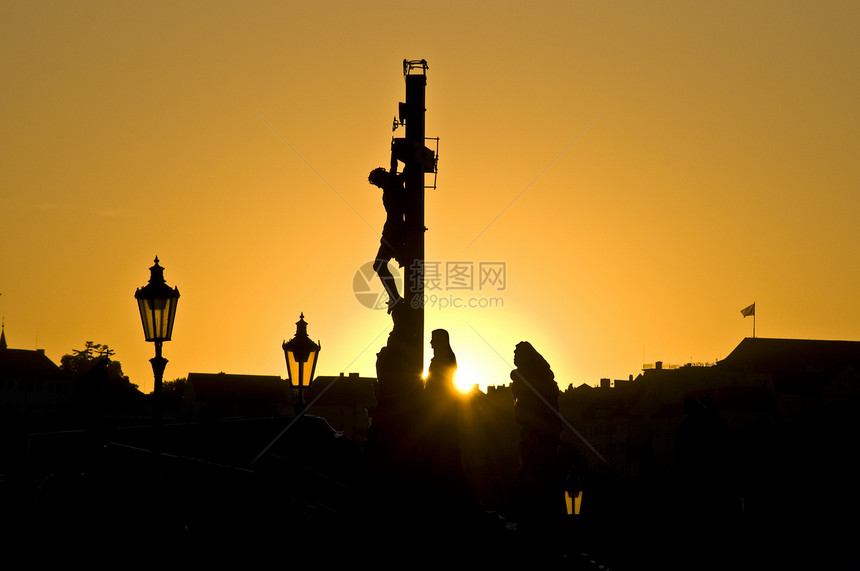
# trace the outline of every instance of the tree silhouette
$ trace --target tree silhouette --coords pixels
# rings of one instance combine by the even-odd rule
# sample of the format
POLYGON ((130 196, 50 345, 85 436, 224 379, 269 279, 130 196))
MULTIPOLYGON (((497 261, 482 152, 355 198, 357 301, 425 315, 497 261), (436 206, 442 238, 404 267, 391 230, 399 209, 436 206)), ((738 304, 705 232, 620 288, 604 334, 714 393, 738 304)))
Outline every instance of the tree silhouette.
POLYGON ((70 375, 81 375, 89 372, 97 362, 105 358, 109 361, 106 367, 107 374, 110 381, 137 388, 122 371, 120 362, 110 359, 116 353, 105 344, 98 344, 87 340, 83 349, 73 349, 72 353, 61 356, 60 371, 70 375))
POLYGON ((135 414, 140 411, 142 396, 136 385, 130 382, 128 377, 123 373, 120 362, 110 358, 115 352, 106 345, 87 341, 83 349, 75 350, 61 358, 60 370, 74 380, 73 411, 88 424, 101 423, 107 414, 135 414))

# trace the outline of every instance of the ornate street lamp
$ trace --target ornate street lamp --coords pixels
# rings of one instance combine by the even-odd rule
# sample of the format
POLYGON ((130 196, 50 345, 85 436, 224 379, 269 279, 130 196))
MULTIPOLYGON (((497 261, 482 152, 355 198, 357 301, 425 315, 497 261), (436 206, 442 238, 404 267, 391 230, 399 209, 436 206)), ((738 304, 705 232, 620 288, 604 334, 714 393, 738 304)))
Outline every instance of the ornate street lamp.
POLYGON ((156 437, 153 451, 157 452, 158 437, 157 433, 160 427, 162 412, 162 383, 164 370, 168 361, 162 357, 162 342, 171 340, 177 304, 180 295, 178 289, 169 287, 164 280, 163 273, 164 269, 159 265, 159 261, 156 256, 154 265, 150 268, 151 274, 148 284, 136 290, 135 296, 137 300, 146 341, 155 343, 155 357, 150 359, 155 379, 153 398, 153 422, 156 433, 156 437))
POLYGON ((304 407, 303 396, 303 390, 309 387, 314 375, 318 355, 321 349, 321 344, 312 342, 307 333, 307 326, 302 313, 299 320, 296 324, 297 328, 295 336, 289 341, 284 342, 282 346, 285 354, 289 381, 291 388, 298 388, 299 394, 299 402, 297 410, 301 411, 304 407))

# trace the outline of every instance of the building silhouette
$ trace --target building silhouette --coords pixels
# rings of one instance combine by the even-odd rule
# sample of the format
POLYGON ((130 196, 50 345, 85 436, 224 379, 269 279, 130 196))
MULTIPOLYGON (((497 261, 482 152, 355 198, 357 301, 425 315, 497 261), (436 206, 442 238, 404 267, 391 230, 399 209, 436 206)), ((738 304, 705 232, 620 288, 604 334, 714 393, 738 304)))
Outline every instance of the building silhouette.
POLYGON ((568 424, 563 433, 562 449, 582 479, 583 541, 621 566, 688 566, 692 560, 709 568, 814 567, 856 565, 857 559, 850 547, 857 526, 844 523, 860 506, 857 483, 860 473, 860 343, 848 341, 746 338, 724 359, 716 363, 667 366, 660 362, 645 367, 635 379, 615 380, 603 379, 598 387, 571 387, 560 396, 560 409, 568 424))
POLYGON ((292 412, 293 399, 288 382, 276 376, 229 374, 189 373, 181 401, 181 417, 185 420, 197 421, 230 418, 255 418, 284 415, 292 412))
POLYGON ((62 374, 59 367, 48 358, 43 350, 10 349, 7 344, 4 327, 0 332, 0 413, 3 425, 10 427, 67 416, 71 409, 73 386, 72 380, 62 374))
POLYGON ((377 379, 372 377, 362 377, 357 373, 341 374, 337 376, 316 376, 306 394, 309 412, 325 419, 331 427, 357 443, 365 443, 371 422, 369 412, 377 403, 375 393, 377 379))

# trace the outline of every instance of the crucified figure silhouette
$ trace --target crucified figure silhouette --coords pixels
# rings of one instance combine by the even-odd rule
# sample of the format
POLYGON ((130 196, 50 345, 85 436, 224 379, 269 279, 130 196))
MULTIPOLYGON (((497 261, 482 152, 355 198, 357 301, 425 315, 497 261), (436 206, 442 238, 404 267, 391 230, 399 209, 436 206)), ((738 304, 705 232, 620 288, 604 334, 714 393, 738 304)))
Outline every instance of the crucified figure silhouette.
POLYGON ((368 177, 369 182, 383 190, 382 200, 386 213, 386 221, 383 227, 380 245, 373 267, 380 279, 389 297, 387 312, 391 313, 397 303, 402 301, 402 297, 397 290, 396 282, 387 264, 393 258, 403 267, 402 254, 405 230, 405 191, 402 178, 396 174, 396 160, 393 159, 391 171, 381 167, 377 168, 371 171, 368 177))

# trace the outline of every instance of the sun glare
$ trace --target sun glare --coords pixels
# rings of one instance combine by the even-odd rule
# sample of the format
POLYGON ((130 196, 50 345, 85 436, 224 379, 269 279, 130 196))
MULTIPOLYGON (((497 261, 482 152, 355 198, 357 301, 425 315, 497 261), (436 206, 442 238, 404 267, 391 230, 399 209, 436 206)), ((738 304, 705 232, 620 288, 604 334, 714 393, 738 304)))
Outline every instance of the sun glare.
POLYGON ((475 383, 464 375, 460 374, 455 374, 454 381, 454 386, 460 393, 465 394, 469 393, 476 383, 475 383))
MULTIPOLYGON (((460 394, 468 394, 477 383, 472 376, 468 372, 458 368, 453 377, 454 386, 460 394)), ((426 383, 429 372, 425 370, 422 374, 422 380, 426 383)))
POLYGON ((457 369, 454 376, 454 386, 459 392, 465 394, 471 391, 476 383, 473 379, 473 376, 469 374, 468 370, 457 369))

